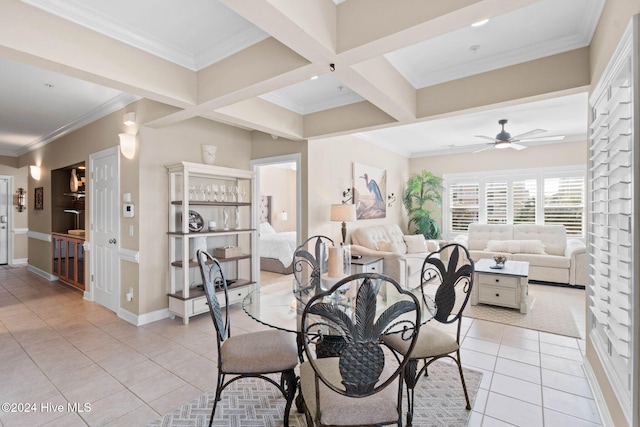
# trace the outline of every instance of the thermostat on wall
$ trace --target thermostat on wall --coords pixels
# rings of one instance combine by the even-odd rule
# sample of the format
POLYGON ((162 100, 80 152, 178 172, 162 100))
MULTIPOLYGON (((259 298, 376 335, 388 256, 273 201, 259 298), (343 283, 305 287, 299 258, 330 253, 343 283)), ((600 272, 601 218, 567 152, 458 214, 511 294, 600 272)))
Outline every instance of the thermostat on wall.
POLYGON ((135 209, 134 210, 134 205, 129 203, 125 203, 124 205, 123 203, 123 217, 134 217, 134 213, 135 209))

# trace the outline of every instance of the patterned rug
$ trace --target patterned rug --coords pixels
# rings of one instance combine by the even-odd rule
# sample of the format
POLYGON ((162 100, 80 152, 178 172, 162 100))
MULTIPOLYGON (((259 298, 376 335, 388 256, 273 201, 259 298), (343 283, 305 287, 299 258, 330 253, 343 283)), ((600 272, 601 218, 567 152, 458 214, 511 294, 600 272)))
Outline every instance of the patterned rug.
MULTIPOLYGON (((421 378, 415 391, 416 400, 413 426, 418 427, 460 427, 467 426, 471 411, 467 411, 463 392, 456 366, 439 360, 429 368, 429 378, 421 378)), ((285 403, 284 399, 274 387, 264 381, 253 379, 244 379, 235 382, 224 391, 213 422, 213 426, 238 427, 244 426, 259 427, 281 426, 285 403)), ((152 423, 148 427, 168 427, 207 426, 213 402, 214 391, 210 391, 188 402, 152 423)), ((482 377, 482 372, 464 368, 465 379, 472 404, 475 399, 482 377)), ((306 427, 304 415, 297 412, 294 405, 291 412, 290 427, 306 427)), ((405 402, 403 408, 407 407, 405 402)))
POLYGON ((483 304, 472 306, 468 304, 463 314, 468 317, 500 323, 562 335, 578 338, 584 338, 584 334, 578 326, 576 321, 584 324, 585 291, 581 289, 535 284, 529 284, 528 311, 525 315, 517 309, 506 308, 483 304))

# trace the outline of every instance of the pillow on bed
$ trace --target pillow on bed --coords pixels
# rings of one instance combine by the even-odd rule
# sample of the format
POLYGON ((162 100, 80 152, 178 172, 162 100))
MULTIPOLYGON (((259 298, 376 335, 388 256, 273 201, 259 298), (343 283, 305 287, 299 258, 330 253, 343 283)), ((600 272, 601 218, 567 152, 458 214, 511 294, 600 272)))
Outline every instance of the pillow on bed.
POLYGON ((266 235, 267 234, 275 234, 276 232, 273 228, 270 223, 266 222, 264 222, 260 224, 260 234, 266 235))
POLYGON ((487 251, 496 252, 520 253, 527 254, 546 254, 544 250, 544 244, 539 240, 489 240, 487 243, 487 251))

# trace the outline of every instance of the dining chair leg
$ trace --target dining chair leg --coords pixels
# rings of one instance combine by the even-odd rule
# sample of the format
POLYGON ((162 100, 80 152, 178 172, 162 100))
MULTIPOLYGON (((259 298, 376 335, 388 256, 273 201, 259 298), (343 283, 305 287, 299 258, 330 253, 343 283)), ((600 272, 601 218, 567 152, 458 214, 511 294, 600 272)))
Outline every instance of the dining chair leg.
POLYGON ((215 394, 213 406, 210 418, 209 427, 213 426, 212 425, 216 410, 218 401, 221 399, 222 386, 224 382, 225 374, 219 371, 216 385, 216 389, 215 394))
POLYGON ((412 422, 414 409, 414 392, 417 381, 417 373, 418 359, 412 359, 405 365, 405 382, 407 390, 407 426, 412 426, 412 422))
POLYGON ((455 359, 458 366, 460 376, 463 389, 465 395, 466 403, 466 408, 467 410, 471 410, 470 400, 469 397, 463 372, 460 359, 460 352, 459 349, 456 353, 456 359, 455 359))
POLYGON ((296 376, 294 370, 289 370, 282 373, 281 380, 282 386, 286 400, 286 404, 284 414, 284 427, 289 427, 289 418, 292 405, 296 394, 298 381, 296 376))

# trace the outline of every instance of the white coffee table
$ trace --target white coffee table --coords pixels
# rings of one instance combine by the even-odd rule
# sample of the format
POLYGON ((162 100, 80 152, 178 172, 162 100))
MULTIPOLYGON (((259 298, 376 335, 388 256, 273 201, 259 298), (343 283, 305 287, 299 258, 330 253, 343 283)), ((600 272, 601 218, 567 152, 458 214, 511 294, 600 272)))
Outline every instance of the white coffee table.
POLYGON ((475 264, 474 283, 471 296, 471 305, 476 305, 482 303, 511 308, 519 308, 521 313, 526 314, 527 310, 528 286, 528 275, 529 263, 522 261, 513 261, 509 260, 504 264, 504 268, 500 269, 490 268, 496 264, 492 259, 480 259, 475 264))

